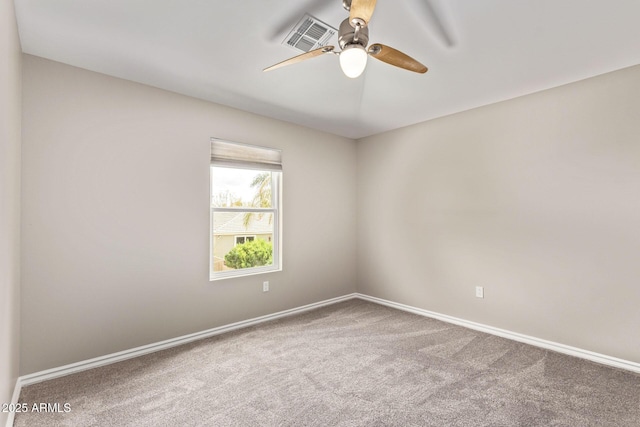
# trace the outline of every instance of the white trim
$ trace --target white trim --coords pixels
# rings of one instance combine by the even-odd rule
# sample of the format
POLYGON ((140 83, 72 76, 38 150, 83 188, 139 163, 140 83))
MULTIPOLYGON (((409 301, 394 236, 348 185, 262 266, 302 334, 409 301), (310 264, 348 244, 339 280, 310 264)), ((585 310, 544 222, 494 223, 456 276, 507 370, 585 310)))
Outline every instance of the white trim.
POLYGON ((301 313, 355 298, 357 294, 350 294, 338 297, 307 305, 222 326, 191 334, 107 355, 22 376, 18 380, 21 386, 25 386, 60 377, 90 369, 103 366, 185 344, 194 341, 252 326, 269 321, 301 313))
POLYGON ((450 316, 414 307, 358 293, 356 293, 356 298, 386 306, 439 320, 494 335, 572 356, 612 367, 623 369, 637 373, 640 373, 640 363, 625 360, 566 345, 486 325, 450 316))
MULTIPOLYGON (((10 404, 13 405, 17 405, 19 400, 20 393, 21 393, 22 384, 21 377, 17 378, 12 397, 10 404)), ((10 411, 7 418, 6 423, 6 427, 13 427, 15 415, 16 412, 10 411)))
POLYGON ((237 274, 233 274, 225 275, 222 273, 235 273, 235 270, 220 271, 216 272, 216 277, 210 277, 209 280, 211 282, 228 279, 239 278, 249 276, 259 275, 263 274, 281 272, 282 268, 272 265, 268 265, 270 266, 256 267, 242 269, 243 273, 241 275, 237 274))

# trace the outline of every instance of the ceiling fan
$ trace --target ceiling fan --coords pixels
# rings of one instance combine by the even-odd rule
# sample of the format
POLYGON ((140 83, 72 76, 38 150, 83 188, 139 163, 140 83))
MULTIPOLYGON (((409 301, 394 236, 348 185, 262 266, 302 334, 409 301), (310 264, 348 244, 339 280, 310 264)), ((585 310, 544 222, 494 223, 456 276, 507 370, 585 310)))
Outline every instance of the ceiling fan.
POLYGON ((376 0, 343 0, 343 6, 349 13, 349 17, 342 22, 338 31, 338 41, 341 49, 338 53, 333 46, 324 46, 286 60, 264 69, 264 72, 274 70, 281 67, 293 64, 328 53, 339 55, 339 61, 342 70, 347 77, 356 78, 362 74, 366 66, 368 55, 394 66, 418 73, 424 73, 428 71, 427 67, 409 56, 391 47, 377 43, 371 45, 367 48, 369 40, 369 33, 368 24, 373 14, 376 4, 376 0))

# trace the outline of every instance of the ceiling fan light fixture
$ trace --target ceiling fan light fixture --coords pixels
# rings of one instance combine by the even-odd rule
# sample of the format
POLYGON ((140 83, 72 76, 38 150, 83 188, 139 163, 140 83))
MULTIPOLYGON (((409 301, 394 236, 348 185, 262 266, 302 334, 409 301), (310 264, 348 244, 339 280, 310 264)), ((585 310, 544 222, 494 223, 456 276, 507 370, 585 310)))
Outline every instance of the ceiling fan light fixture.
POLYGON ((356 78, 361 75, 366 67, 368 54, 363 46, 359 44, 347 44, 339 55, 340 66, 345 75, 350 78, 356 78))

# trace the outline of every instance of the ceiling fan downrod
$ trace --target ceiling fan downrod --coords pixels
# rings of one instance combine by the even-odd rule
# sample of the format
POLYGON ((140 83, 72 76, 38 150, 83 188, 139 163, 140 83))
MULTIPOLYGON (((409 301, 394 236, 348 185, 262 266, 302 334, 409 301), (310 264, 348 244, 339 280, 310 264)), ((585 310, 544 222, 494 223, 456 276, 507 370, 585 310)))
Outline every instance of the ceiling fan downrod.
POLYGON ((350 20, 348 19, 343 20, 339 28, 338 35, 338 40, 339 44, 342 49, 347 45, 354 44, 358 44, 366 48, 369 42, 369 31, 368 27, 363 27, 357 24, 354 28, 351 24, 350 20))

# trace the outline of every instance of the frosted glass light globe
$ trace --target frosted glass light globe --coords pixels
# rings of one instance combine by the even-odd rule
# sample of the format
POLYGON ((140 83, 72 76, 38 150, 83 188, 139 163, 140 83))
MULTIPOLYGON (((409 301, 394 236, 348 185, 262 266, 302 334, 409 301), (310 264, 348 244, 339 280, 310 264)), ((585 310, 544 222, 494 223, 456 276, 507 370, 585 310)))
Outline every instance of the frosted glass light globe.
POLYGON ((339 58, 341 69, 347 77, 356 78, 362 74, 366 66, 368 55, 364 47, 358 44, 351 44, 346 46, 340 53, 339 58))

